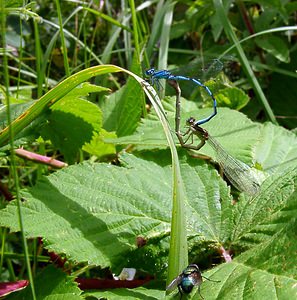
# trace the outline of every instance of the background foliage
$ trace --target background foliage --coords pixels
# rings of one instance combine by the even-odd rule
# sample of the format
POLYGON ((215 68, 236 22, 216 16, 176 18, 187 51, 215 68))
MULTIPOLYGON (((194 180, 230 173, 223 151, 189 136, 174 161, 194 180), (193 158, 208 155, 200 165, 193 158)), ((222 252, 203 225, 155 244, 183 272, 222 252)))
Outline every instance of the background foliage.
MULTIPOLYGON (((296 131, 296 19, 297 1, 276 0, 272 1, 121 1, 35 1, 1 0, 1 45, 0 168, 1 282, 17 282, 14 291, 24 288, 24 279, 30 280, 30 285, 22 291, 8 295, 13 299, 106 299, 160 299, 165 297, 166 277, 168 284, 189 263, 197 263, 204 275, 219 282, 203 281, 200 293, 207 299, 296 299, 296 283, 296 171, 297 146, 296 131), (201 78, 213 92, 218 102, 218 115, 204 126, 232 156, 254 167, 261 186, 260 193, 252 197, 234 190, 219 174, 213 151, 207 144, 196 153, 181 150, 175 137, 177 151, 170 141, 174 126, 175 104, 174 90, 163 82, 158 96, 141 82, 145 69, 152 66, 158 69, 179 69, 179 74, 201 78), (124 280, 119 284, 112 280, 112 273, 119 274, 124 267, 136 268, 135 287, 149 281, 144 287, 128 289, 124 280), (225 68, 210 79, 204 77, 207 63, 219 57, 225 68), (59 160, 65 167, 58 171, 53 160, 44 165, 36 154, 59 160), (81 278, 89 284, 95 278, 100 278, 95 289, 85 290, 81 278), (22 147, 31 152, 30 159, 18 156, 22 147)), ((182 102, 181 123, 183 132, 188 117, 203 118, 212 111, 212 101, 205 92, 190 84, 182 86, 182 102)), ((10 292, 0 284, 0 296, 10 292)), ((168 298, 180 298, 176 289, 168 298)), ((189 298, 200 297, 196 288, 189 298)))

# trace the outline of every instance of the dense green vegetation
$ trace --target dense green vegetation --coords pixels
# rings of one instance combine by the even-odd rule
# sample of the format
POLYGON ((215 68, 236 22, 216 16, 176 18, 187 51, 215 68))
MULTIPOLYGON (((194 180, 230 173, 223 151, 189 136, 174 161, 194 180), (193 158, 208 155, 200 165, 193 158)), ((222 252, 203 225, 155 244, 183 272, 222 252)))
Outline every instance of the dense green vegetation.
MULTIPOLYGON (((1 260, 0 296, 8 294, 7 299, 181 299, 177 287, 166 293, 166 287, 190 264, 197 264, 206 280, 182 298, 207 299, 297 299, 296 225, 297 193, 296 83, 297 73, 296 21, 297 1, 282 0, 263 1, 159 1, 39 1, 1 0, 0 134, 1 260), (149 84, 144 71, 152 67, 156 69, 176 69, 175 74, 191 76, 201 80, 215 96, 218 104, 218 114, 203 126, 233 157, 252 167, 251 172, 260 184, 260 190, 253 195, 236 190, 224 175, 219 158, 207 142, 198 152, 181 148, 175 133, 177 92, 163 80, 156 92, 149 84), (134 280, 114 280, 114 274, 119 275, 123 268, 136 268, 134 280), (210 66, 219 59, 223 67, 208 75, 210 66)), ((191 82, 181 82, 181 132, 187 132, 186 120, 191 116, 201 120, 213 112, 213 101, 206 91, 191 82)), ((193 143, 198 145, 199 139, 194 134, 193 143)))

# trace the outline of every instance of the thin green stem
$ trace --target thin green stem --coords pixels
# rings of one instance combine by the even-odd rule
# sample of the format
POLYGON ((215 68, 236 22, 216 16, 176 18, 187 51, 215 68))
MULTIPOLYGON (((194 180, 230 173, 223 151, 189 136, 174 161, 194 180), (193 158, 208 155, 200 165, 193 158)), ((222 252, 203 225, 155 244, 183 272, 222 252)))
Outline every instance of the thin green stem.
POLYGON ((4 248, 6 236, 7 230, 8 229, 5 228, 1 229, 1 250, 0 265, 0 273, 2 274, 3 261, 4 255, 4 248))
POLYGON ((42 56, 40 44, 40 40, 39 33, 38 24, 36 20, 33 20, 34 27, 35 45, 36 66, 37 82, 37 96, 38 98, 42 96, 42 84, 44 80, 44 74, 45 73, 41 72, 42 59, 42 56))
MULTIPOLYGON (((20 38, 19 56, 18 66, 17 87, 17 94, 16 96, 18 99, 19 95, 19 91, 21 80, 21 64, 23 57, 23 40, 24 39, 20 38)), ((19 21, 20 31, 20 36, 24 35, 23 34, 23 30, 21 17, 19 21)))
POLYGON ((58 16, 60 31, 62 48, 62 52, 64 63, 65 70, 66 76, 70 76, 70 72, 68 60, 67 49, 65 41, 64 33, 63 28, 63 23, 61 11, 60 4, 59 0, 56 0, 56 4, 58 16))
POLYGON ((134 0, 129 0, 129 4, 130 4, 132 20, 133 28, 133 33, 134 41, 135 53, 138 58, 139 58, 140 50, 139 42, 138 31, 137 20, 135 6, 134 0))

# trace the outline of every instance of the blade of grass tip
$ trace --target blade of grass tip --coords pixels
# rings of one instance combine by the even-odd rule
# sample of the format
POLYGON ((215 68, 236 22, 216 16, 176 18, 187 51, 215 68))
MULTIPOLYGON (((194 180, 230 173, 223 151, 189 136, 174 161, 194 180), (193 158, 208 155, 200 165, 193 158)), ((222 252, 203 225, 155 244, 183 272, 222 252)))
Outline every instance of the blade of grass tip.
MULTIPOLYGON (((165 7, 165 12, 163 21, 161 34, 160 39, 159 57, 158 64, 158 68, 159 70, 163 69, 167 69, 168 55, 169 44, 170 36, 170 30, 172 25, 173 15, 173 11, 175 4, 170 1, 167 1, 165 7)), ((162 99, 165 95, 165 84, 163 89, 160 92, 162 99)))
POLYGON ((66 46, 64 33, 63 28, 63 24, 61 11, 60 4, 59 0, 56 0, 56 5, 58 16, 60 31, 61 41, 62 47, 62 51, 64 64, 66 76, 69 76, 70 74, 69 64, 68 61, 67 48, 66 46))
POLYGON ((277 122, 273 112, 261 88, 259 83, 254 74, 245 55, 244 51, 240 44, 226 15, 223 5, 222 0, 213 0, 213 2, 220 19, 227 37, 236 45, 236 49, 241 63, 245 72, 253 87, 258 97, 263 105, 266 112, 268 116, 272 123, 277 124, 277 122))
MULTIPOLYGON (((18 217, 24 251, 25 257, 26 266, 32 294, 32 299, 36 299, 34 284, 30 262, 29 254, 28 249, 25 233, 22 215, 21 206, 20 191, 19 180, 16 165, 14 149, 14 140, 13 127, 9 126, 10 130, 9 131, 10 153, 11 165, 12 172, 15 185, 15 193, 17 205, 18 217)), ((8 61, 6 51, 7 47, 6 46, 6 15, 4 12, 4 1, 0 0, 1 24, 2 32, 3 58, 3 72, 5 91, 5 95, 7 106, 6 113, 7 111, 7 123, 11 125, 10 99, 9 90, 9 84, 8 61)))

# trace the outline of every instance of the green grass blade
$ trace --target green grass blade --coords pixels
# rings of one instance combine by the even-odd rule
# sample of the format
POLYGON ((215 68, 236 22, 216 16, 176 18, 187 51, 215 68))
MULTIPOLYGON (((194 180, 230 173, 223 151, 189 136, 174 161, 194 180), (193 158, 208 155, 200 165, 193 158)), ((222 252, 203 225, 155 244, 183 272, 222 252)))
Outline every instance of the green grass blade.
POLYGON ((134 44, 136 57, 139 57, 140 51, 139 41, 138 32, 137 20, 135 6, 134 0, 129 0, 129 4, 131 9, 131 13, 133 26, 133 30, 134 44))
POLYGON ((70 71, 69 66, 67 53, 68 53, 65 41, 65 38, 63 28, 62 15, 61 11, 60 4, 59 0, 56 0, 56 5, 58 16, 60 31, 61 38, 62 50, 64 64, 66 76, 68 76, 70 75, 70 71))
POLYGON ((36 66, 37 84, 37 95, 39 98, 42 94, 42 86, 44 78, 44 74, 45 73, 41 72, 42 60, 42 52, 40 42, 40 38, 39 33, 38 24, 36 20, 34 20, 33 23, 34 27, 35 43, 36 62, 36 66))
POLYGON ((241 63, 245 72, 251 83, 266 112, 270 120, 275 124, 277 124, 277 122, 273 112, 263 92, 257 79, 253 73, 243 49, 240 44, 232 28, 232 26, 226 15, 222 1, 223 0, 214 0, 214 5, 218 14, 222 24, 225 32, 230 41, 232 41, 236 47, 237 52, 241 63))
POLYGON ((149 98, 160 120, 171 150, 173 174, 173 202, 170 249, 168 280, 169 282, 188 264, 187 241, 184 203, 185 199, 185 194, 181 176, 179 162, 177 153, 170 128, 163 108, 159 97, 155 90, 145 81, 140 77, 131 72, 119 67, 112 65, 100 65, 83 70, 69 77, 62 82, 43 96, 36 102, 24 113, 15 120, 0 133, 0 145, 3 145, 9 138, 9 130, 12 129, 16 135, 37 117, 69 92, 76 86, 89 79, 96 76, 114 72, 125 72, 135 78, 142 86, 145 92, 149 98))
POLYGON ((169 125, 164 113, 160 109, 162 105, 156 91, 146 82, 144 82, 150 94, 149 98, 152 102, 158 116, 161 121, 171 152, 172 157, 173 179, 173 202, 171 226, 171 234, 169 256, 168 266, 167 285, 183 270, 188 263, 188 249, 187 244, 186 223, 184 202, 186 198, 181 174, 178 156, 169 125))
POLYGON ((291 31, 295 31, 297 30, 297 26, 281 26, 283 27, 279 27, 261 31, 254 34, 248 36, 239 41, 238 41, 226 50, 219 58, 222 57, 226 56, 229 52, 240 44, 246 41, 262 35, 270 34, 276 32, 280 32, 284 31, 286 32, 291 31))
POLYGON ((110 23, 118 27, 131 33, 133 31, 130 28, 115 20, 109 16, 99 11, 92 9, 88 7, 82 7, 83 10, 88 11, 97 16, 100 17, 110 23))
MULTIPOLYGON (((172 25, 173 17, 173 11, 175 4, 170 1, 168 1, 165 6, 166 8, 165 14, 164 16, 162 29, 160 39, 159 59, 158 64, 158 69, 167 69, 168 58, 168 54, 170 35, 170 30, 172 25)), ((162 97, 166 96, 165 95, 165 87, 161 92, 162 97)))

